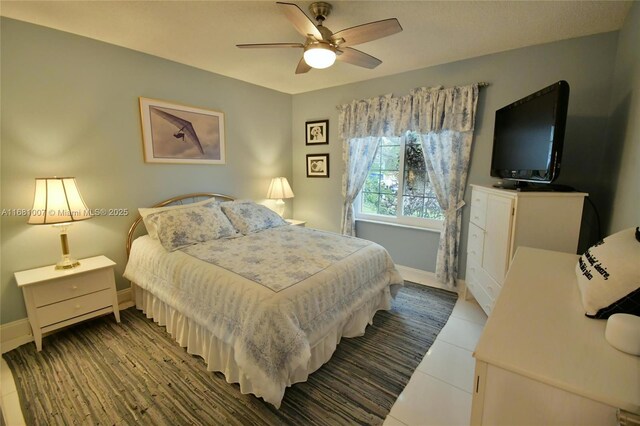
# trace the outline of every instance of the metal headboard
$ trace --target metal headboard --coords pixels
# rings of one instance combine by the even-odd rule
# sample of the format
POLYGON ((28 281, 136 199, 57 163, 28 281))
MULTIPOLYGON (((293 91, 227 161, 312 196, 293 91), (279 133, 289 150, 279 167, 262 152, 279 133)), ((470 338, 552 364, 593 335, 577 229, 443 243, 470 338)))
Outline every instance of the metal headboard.
MULTIPOLYGON (((201 200, 202 199, 213 198, 224 201, 233 201, 235 198, 226 195, 206 192, 200 192, 196 193, 193 193, 177 196, 160 202, 152 206, 152 208, 176 205, 190 204, 201 200)), ((127 259, 129 256, 136 229, 142 221, 142 217, 138 214, 134 222, 129 229, 126 242, 126 249, 127 259)))

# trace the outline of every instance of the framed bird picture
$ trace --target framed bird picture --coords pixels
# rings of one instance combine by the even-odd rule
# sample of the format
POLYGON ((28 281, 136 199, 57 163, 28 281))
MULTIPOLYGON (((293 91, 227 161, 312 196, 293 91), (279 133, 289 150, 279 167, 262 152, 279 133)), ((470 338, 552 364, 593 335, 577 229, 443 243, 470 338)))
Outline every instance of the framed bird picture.
POLYGON ((142 128, 144 159, 148 163, 217 164, 225 164, 225 136, 224 113, 217 111, 187 106, 154 99, 139 97, 142 128))

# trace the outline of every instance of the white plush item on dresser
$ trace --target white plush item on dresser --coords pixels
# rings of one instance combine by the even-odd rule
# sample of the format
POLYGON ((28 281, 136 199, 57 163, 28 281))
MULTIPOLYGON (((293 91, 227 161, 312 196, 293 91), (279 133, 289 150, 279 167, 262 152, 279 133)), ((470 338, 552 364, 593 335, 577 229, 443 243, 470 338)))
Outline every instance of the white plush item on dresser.
POLYGON ((640 356, 640 317, 628 314, 619 313, 610 316, 608 319, 605 334, 606 340, 614 347, 622 351, 633 355, 640 356))
POLYGON ((630 228, 611 235, 589 248, 585 254, 581 256, 576 266, 576 273, 584 307, 587 316, 607 319, 611 314, 620 313, 640 314, 640 241, 638 240, 636 228, 630 228))

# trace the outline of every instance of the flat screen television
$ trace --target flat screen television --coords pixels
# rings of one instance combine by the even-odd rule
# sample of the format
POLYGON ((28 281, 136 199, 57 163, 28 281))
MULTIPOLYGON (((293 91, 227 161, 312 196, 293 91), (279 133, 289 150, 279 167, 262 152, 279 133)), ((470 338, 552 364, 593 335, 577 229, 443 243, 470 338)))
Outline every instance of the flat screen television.
POLYGON ((508 187, 521 190, 538 190, 553 189, 551 183, 558 177, 562 154, 569 96, 569 84, 562 80, 497 110, 495 116, 495 121, 491 170, 491 176, 507 180, 495 186, 508 187), (532 186, 528 183, 545 184, 532 186))

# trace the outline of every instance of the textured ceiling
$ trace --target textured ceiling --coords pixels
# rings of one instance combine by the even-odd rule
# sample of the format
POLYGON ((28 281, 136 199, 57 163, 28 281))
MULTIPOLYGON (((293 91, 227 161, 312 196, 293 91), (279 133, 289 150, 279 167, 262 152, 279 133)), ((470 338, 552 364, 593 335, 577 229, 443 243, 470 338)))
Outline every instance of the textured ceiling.
MULTIPOLYGON (((239 49, 234 46, 239 43, 305 42, 272 1, 0 1, 0 15, 61 30, 150 54, 283 92, 293 94, 345 84, 526 46, 621 29, 632 2, 604 1, 332 1, 333 11, 324 24, 334 32, 349 27, 372 21, 395 17, 399 19, 404 32, 355 47, 378 58, 384 62, 375 69, 370 70, 339 62, 329 69, 312 71, 297 76, 293 72, 302 53, 301 49, 239 49)), ((295 2, 307 13, 310 2, 295 2)))

